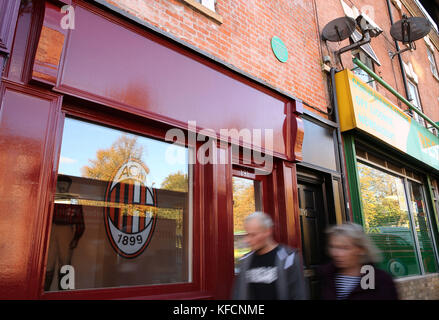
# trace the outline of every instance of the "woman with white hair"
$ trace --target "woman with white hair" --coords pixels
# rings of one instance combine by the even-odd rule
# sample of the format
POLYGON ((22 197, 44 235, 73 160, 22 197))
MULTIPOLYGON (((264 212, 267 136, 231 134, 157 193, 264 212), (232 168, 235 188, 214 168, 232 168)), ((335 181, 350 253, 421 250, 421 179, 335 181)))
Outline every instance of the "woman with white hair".
POLYGON ((360 225, 352 223, 348 223, 340 225, 332 226, 327 230, 328 240, 328 252, 331 262, 319 268, 318 273, 320 280, 320 298, 326 300, 393 300, 398 299, 397 291, 392 278, 388 273, 375 267, 375 263, 379 262, 381 257, 378 250, 364 232, 360 225))

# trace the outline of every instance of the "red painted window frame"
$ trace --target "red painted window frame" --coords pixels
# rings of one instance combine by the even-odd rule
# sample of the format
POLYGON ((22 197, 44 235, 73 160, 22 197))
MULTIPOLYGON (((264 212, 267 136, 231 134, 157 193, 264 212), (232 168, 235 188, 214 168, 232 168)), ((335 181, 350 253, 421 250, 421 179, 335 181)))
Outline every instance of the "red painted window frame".
MULTIPOLYGON (((192 282, 188 283, 122 287, 93 289, 85 289, 60 292, 46 292, 42 291, 45 272, 45 267, 41 269, 40 298, 52 300, 63 299, 189 299, 207 299, 214 298, 214 293, 202 283, 208 269, 202 266, 209 264, 209 256, 200 252, 202 242, 210 241, 206 237, 206 233, 201 231, 203 218, 201 208, 198 204, 202 195, 199 187, 200 175, 200 164, 194 164, 193 185, 193 230, 192 235, 193 239, 192 258, 192 282)), ((58 120, 58 128, 56 133, 56 147, 54 167, 48 192, 51 198, 44 233, 45 245, 42 256, 43 260, 47 262, 47 257, 53 205, 53 196, 55 188, 62 140, 62 133, 65 118, 68 117, 140 135, 165 141, 166 130, 172 127, 137 116, 99 106, 90 107, 90 103, 84 103, 64 104, 58 120)))

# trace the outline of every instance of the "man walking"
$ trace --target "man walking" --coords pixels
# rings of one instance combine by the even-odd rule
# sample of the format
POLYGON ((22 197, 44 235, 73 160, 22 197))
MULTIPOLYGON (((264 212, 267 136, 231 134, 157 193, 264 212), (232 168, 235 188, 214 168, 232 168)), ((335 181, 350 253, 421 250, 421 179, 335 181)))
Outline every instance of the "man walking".
POLYGON ((247 234, 245 239, 252 251, 240 259, 239 272, 235 281, 232 298, 238 300, 302 300, 307 299, 307 293, 300 256, 298 251, 287 246, 276 243, 273 239, 273 223, 271 218, 267 214, 260 212, 255 212, 246 217, 244 224, 247 234))

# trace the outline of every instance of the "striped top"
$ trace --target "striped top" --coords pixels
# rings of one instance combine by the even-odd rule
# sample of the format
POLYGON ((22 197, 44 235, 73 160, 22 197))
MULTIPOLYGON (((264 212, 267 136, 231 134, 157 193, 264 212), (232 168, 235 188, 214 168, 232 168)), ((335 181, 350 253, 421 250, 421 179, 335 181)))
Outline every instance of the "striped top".
POLYGON ((336 274, 335 278, 336 294, 336 299, 338 300, 342 300, 346 299, 349 295, 355 288, 360 282, 360 276, 347 276, 339 274, 336 274))

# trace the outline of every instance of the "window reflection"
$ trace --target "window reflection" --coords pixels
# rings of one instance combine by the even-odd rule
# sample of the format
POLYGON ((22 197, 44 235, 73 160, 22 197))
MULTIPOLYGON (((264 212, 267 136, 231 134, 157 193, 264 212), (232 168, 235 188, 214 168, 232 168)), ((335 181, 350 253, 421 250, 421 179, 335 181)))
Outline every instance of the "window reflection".
MULTIPOLYGON (((418 110, 422 111, 421 103, 420 101, 418 89, 416 85, 410 81, 407 81, 409 91, 411 99, 410 101, 414 107, 415 106, 418 110)), ((415 112, 412 112, 413 116, 413 117, 420 125, 425 126, 425 120, 421 117, 415 112)))
MULTIPOLYGON (((53 213, 53 218, 50 241, 49 248, 50 246, 47 263, 47 269, 45 283, 45 291, 50 290, 55 273, 59 277, 61 267, 65 265, 71 265, 73 252, 78 245, 79 241, 85 230, 85 228, 82 205, 78 204, 79 195, 75 194, 69 193, 72 184, 72 180, 69 176, 59 175, 57 182, 57 191, 55 195, 55 203, 53 213), (59 265, 56 269, 57 261, 59 265)), ((60 282, 58 281, 57 289, 60 290, 60 282)))
MULTIPOLYGON (((364 82, 371 86, 371 87, 375 87, 375 83, 373 78, 366 72, 360 68, 356 67, 352 70, 355 75, 356 75, 364 82)), ((360 49, 358 53, 354 56, 366 65, 369 69, 374 70, 374 63, 372 59, 361 49, 360 49)))
POLYGON ((239 259, 244 255, 250 251, 250 249, 244 240, 246 233, 244 227, 244 218, 255 211, 262 211, 262 206, 261 183, 260 181, 237 177, 233 177, 233 210, 234 232, 234 257, 235 265, 237 265, 239 259))
POLYGON ((419 244, 422 257, 422 262, 426 273, 433 273, 438 271, 437 263, 435 257, 433 244, 432 237, 428 223, 426 211, 422 193, 422 185, 414 182, 409 182, 411 197, 411 201, 412 211, 414 216, 416 231, 418 238, 419 244))
POLYGON ((359 162, 358 165, 358 170, 360 181, 361 195, 364 217, 364 228, 374 242, 381 251, 383 256, 383 260, 379 266, 395 276, 403 276, 415 274, 419 274, 420 270, 418 265, 407 202, 406 193, 405 195, 403 180, 399 178, 359 162))
POLYGON ((190 149, 172 145, 185 155, 185 164, 167 163, 165 155, 171 144, 81 121, 67 118, 65 122, 60 159, 46 274, 45 291, 60 290, 60 268, 64 265, 72 265, 75 272, 75 289, 128 286, 186 282, 191 282, 191 272, 189 266, 191 258, 190 242, 191 190, 190 186, 192 170, 188 163, 190 149))

